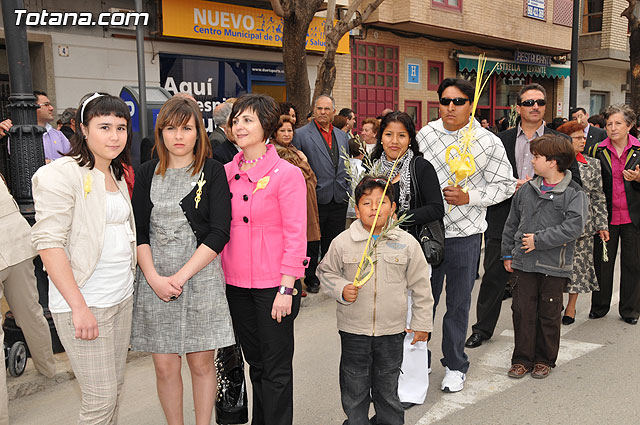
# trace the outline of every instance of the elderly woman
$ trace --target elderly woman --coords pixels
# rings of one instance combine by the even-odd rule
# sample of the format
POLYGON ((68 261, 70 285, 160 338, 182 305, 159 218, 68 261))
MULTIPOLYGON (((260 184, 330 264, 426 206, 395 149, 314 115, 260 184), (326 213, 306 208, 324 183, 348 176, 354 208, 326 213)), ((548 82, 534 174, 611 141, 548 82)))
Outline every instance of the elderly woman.
POLYGON ((367 154, 371 154, 374 149, 376 145, 377 135, 379 134, 379 130, 380 124, 378 120, 374 118, 366 118, 362 123, 361 138, 364 143, 366 150, 367 154))
POLYGON ((601 243, 596 243, 594 251, 595 259, 595 268, 600 290, 593 291, 589 318, 596 319, 604 316, 609 312, 611 302, 615 261, 619 241, 621 241, 621 261, 619 313, 625 322, 633 325, 637 324, 640 313, 640 234, 640 141, 628 133, 635 124, 636 115, 628 105, 612 105, 606 109, 604 116, 606 123, 605 127, 608 137, 602 142, 593 146, 590 150, 590 155, 601 161, 603 188, 607 203, 610 239, 606 244, 609 261, 602 261, 603 248, 601 243))
POLYGON ((599 234, 600 239, 608 242, 609 238, 607 216, 606 201, 602 186, 602 179, 600 162, 594 158, 585 158, 582 154, 585 147, 586 140, 584 131, 586 124, 573 120, 565 123, 558 127, 557 131, 566 134, 571 138, 578 165, 583 188, 589 197, 589 215, 582 235, 575 243, 573 275, 569 284, 565 287, 564 292, 569 293, 568 302, 562 321, 563 325, 569 325, 575 322, 577 297, 579 293, 588 293, 599 289, 594 267, 593 254, 594 234, 599 234))
MULTIPOLYGON (((317 179, 307 160, 307 158, 304 153, 295 148, 292 143, 295 123, 289 115, 281 115, 276 130, 271 138, 271 142, 275 145, 276 151, 281 158, 296 166, 301 170, 306 182, 307 194, 307 244, 320 244, 320 229, 316 190, 317 179)), ((306 297, 306 292, 302 291, 302 297, 306 297)))
MULTIPOLYGON (((436 172, 432 164, 423 158, 418 148, 414 123, 410 116, 403 112, 390 112, 383 118, 377 136, 375 148, 371 158, 376 161, 374 167, 379 166, 382 174, 389 176, 392 185, 399 216, 404 213, 411 214, 411 220, 404 228, 417 239, 423 225, 443 218, 444 214, 443 198, 436 172), (414 171, 416 185, 414 186, 411 176, 412 167, 414 171), (400 158, 392 174, 393 162, 400 158)), ((428 386, 427 350, 426 342, 416 342, 413 335, 407 334, 404 344, 404 357, 402 369, 404 373, 400 376, 398 393, 404 409, 424 402, 428 386)), ((431 273, 429 268, 425 273, 431 273)))
POLYGON ((253 396, 252 425, 291 425, 293 421, 293 380, 294 320, 299 310, 301 286, 300 280, 309 261, 306 252, 306 205, 307 190, 301 169, 278 157, 275 146, 264 143, 275 130, 280 116, 278 106, 271 97, 260 94, 247 94, 235 101, 228 123, 238 146, 242 149, 225 168, 232 197, 232 214, 230 240, 222 254, 222 263, 227 285, 227 297, 236 334, 250 368, 253 396))

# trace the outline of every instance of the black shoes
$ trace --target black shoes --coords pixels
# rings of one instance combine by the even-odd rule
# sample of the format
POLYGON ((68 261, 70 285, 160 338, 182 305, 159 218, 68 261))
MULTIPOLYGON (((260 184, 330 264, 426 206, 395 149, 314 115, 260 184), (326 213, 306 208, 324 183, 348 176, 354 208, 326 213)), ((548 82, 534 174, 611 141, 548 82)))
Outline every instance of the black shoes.
POLYGON ((477 333, 472 333, 472 335, 467 339, 465 343, 465 347, 470 348, 475 348, 481 346, 484 341, 488 339, 477 333))
POLYGON ((604 317, 604 315, 602 315, 592 312, 590 312, 589 315, 589 319, 598 319, 604 317))
POLYGON ((407 410, 416 405, 415 403, 407 402, 401 402, 401 405, 404 410, 407 410))
POLYGON ((636 325, 638 322, 638 318, 624 318, 623 320, 627 323, 632 325, 636 325))
POLYGON ((318 283, 308 283, 310 284, 305 283, 306 288, 306 292, 315 294, 319 292, 320 288, 320 284, 318 283))
POLYGON ((565 325, 570 325, 574 323, 575 322, 575 318, 567 315, 564 315, 562 318, 562 324, 565 325))

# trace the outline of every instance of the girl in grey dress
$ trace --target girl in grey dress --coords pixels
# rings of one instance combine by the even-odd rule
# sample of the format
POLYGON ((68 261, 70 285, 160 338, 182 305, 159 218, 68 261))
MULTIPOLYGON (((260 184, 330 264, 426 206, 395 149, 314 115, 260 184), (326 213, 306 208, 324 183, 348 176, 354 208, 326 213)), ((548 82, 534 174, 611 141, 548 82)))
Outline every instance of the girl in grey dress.
POLYGON ((152 352, 156 372, 158 393, 168 424, 183 424, 181 357, 185 354, 192 376, 196 423, 206 424, 210 422, 216 390, 213 350, 235 343, 225 292, 225 282, 218 256, 229 238, 230 214, 230 195, 225 173, 221 164, 209 158, 210 148, 198 106, 193 100, 179 97, 170 99, 161 109, 156 124, 156 148, 159 159, 142 164, 137 174, 133 197, 134 209, 138 231, 138 265, 131 343, 134 350, 152 352))

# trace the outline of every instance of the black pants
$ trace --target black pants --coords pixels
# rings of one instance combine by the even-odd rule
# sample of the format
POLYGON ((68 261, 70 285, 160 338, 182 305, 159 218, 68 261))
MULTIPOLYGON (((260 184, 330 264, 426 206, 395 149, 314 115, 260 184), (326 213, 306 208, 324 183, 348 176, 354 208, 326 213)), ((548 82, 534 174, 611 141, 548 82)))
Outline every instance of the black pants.
POLYGON ((501 239, 487 238, 485 241, 484 272, 477 301, 477 322, 472 327, 472 332, 477 333, 488 339, 492 337, 501 309, 505 288, 511 275, 504 268, 503 262, 501 259, 501 239))
POLYGON ((292 314, 285 317, 280 324, 270 316, 272 307, 278 288, 258 289, 248 289, 227 285, 226 294, 237 339, 241 345, 246 360, 250 367, 250 376, 253 394, 252 425, 291 425, 293 421, 293 376, 292 363, 294 348, 294 321, 300 308, 301 282, 296 280, 295 287, 299 293, 293 297, 292 314))
POLYGON ((334 201, 327 204, 318 204, 319 216, 319 221, 321 233, 321 241, 308 242, 307 247, 307 254, 310 258, 310 262, 308 267, 305 272, 305 285, 318 285, 319 281, 316 275, 316 270, 318 263, 318 257, 322 258, 326 254, 333 239, 343 231, 345 230, 346 221, 347 203, 338 203, 334 201))
POLYGON ((594 261, 596 274, 600 290, 592 292, 591 307, 591 312, 599 316, 605 316, 609 310, 612 296, 614 268, 619 241, 621 245, 621 261, 619 315, 623 318, 638 318, 640 314, 640 231, 632 223, 623 225, 609 225, 610 239, 607 243, 609 261, 605 263, 602 259, 602 243, 597 236, 594 246, 594 261))
POLYGON ((569 279, 551 276, 539 273, 533 273, 514 270, 513 275, 514 280, 512 305, 515 340, 515 345, 512 358, 512 364, 521 364, 530 369, 538 362, 554 368, 559 349, 563 290, 569 279))
POLYGON ((341 343, 340 378, 341 400, 344 411, 348 419, 342 425, 368 425, 372 423, 388 425, 404 425, 404 413, 398 394, 398 381, 403 358, 403 350, 404 332, 399 334, 380 336, 370 336, 353 334, 340 331, 341 343), (376 413, 375 418, 370 421, 368 415, 371 401, 373 401, 374 407, 376 413))

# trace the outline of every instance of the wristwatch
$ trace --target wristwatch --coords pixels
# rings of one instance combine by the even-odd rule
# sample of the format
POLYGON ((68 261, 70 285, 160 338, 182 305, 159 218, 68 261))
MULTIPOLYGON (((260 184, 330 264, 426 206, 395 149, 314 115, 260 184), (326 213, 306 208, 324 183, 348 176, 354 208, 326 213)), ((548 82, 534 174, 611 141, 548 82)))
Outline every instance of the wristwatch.
POLYGON ((294 296, 297 295, 298 292, 296 288, 290 288, 286 286, 282 285, 279 288, 278 292, 282 295, 290 295, 294 296))

